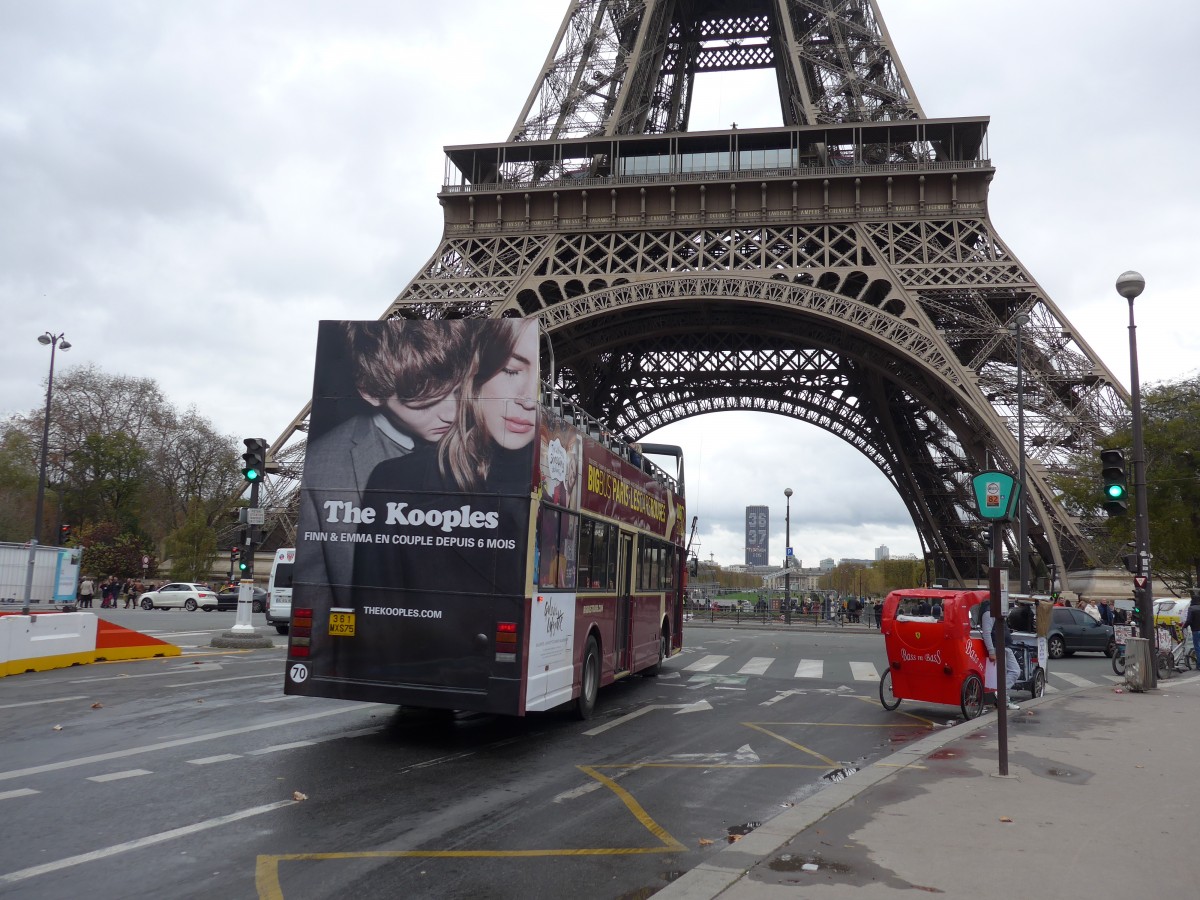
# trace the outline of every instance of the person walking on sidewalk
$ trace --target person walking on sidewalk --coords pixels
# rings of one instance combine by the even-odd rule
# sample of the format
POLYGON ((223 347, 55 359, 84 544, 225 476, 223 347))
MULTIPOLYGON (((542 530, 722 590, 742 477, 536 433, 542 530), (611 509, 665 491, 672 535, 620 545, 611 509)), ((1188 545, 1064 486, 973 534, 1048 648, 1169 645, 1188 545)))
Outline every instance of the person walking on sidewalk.
POLYGON ((1198 665, 1200 665, 1200 589, 1193 589, 1190 604, 1182 619, 1183 624, 1191 629, 1191 633, 1194 651, 1198 665))
MULTIPOLYGON (((987 650, 990 667, 993 675, 991 689, 995 690, 995 670, 998 666, 993 629, 996 623, 991 613, 991 602, 986 600, 982 607, 980 621, 983 641, 987 650)), ((1011 697, 1012 687, 1020 675, 1020 667, 1016 659, 1015 653, 1008 645, 1007 629, 1005 633, 1004 660, 1006 687, 1006 704, 1008 710, 1019 710, 1020 706, 1012 702, 1011 697)), ((999 706, 998 693, 995 700, 999 706)))
POLYGON ((94 595, 94 583, 90 577, 85 577, 80 585, 79 592, 79 608, 92 608, 92 603, 94 595))

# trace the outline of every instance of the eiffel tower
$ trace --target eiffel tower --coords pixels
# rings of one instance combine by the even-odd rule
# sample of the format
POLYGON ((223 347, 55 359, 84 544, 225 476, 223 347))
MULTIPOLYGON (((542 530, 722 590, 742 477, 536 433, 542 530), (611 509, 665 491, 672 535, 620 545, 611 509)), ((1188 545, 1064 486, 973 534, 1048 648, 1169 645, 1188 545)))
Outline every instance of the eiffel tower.
MULTIPOLYGON (((682 418, 723 410, 752 410, 789 416, 828 430, 868 457, 893 484, 912 516, 934 575, 961 583, 985 572, 988 547, 975 514, 971 477, 988 468, 1018 472, 1022 430, 1027 472, 1027 533, 1037 569, 1067 573, 1093 561, 1087 527, 1057 504, 1050 476, 1128 419, 1128 394, 998 235, 988 217, 988 188, 995 169, 987 155, 987 118, 926 118, 873 0, 572 0, 539 76, 505 142, 447 147, 443 236, 432 256, 383 317, 428 318, 539 316, 551 339, 557 390, 631 441, 682 418), (775 71, 783 126, 689 133, 688 124, 696 75, 752 69, 775 71), (1018 417, 1017 365, 1025 375, 1018 417)), ((293 468, 303 452, 304 411, 274 445, 293 468)))

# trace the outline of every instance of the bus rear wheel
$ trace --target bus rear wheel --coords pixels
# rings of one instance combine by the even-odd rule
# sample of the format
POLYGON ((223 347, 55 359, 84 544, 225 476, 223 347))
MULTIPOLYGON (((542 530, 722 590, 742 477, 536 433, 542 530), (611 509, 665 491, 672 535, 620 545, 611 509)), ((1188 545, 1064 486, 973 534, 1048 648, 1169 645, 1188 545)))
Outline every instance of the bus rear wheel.
POLYGON ((670 635, 665 623, 660 632, 658 658, 656 663, 648 667, 643 671, 643 675, 647 677, 657 677, 660 673, 662 664, 667 657, 669 652, 669 645, 670 635))
POLYGON ((582 664, 580 694, 576 700, 575 713, 580 720, 587 720, 592 716, 595 706, 600 680, 600 660, 597 641, 594 636, 589 636, 585 648, 582 664))

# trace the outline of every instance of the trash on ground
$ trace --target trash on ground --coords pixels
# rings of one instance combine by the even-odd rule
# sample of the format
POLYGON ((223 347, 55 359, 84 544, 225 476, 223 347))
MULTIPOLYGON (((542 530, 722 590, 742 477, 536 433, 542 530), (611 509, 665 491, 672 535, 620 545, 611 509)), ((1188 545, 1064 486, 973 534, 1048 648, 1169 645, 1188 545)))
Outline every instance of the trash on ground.
POLYGON ((293 801, 302 801, 308 799, 307 795, 299 791, 294 791, 293 796, 293 801))

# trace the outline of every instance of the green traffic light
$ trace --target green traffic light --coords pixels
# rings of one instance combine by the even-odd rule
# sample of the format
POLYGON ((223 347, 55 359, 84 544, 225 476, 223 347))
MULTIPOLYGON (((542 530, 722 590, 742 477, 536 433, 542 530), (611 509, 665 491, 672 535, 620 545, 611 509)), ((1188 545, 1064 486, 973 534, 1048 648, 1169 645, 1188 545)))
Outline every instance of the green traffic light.
POLYGON ((249 467, 242 470, 242 473, 245 479, 249 482, 255 482, 259 480, 262 474, 257 469, 249 467))
POLYGON ((1117 500, 1122 499, 1126 496, 1126 487, 1121 484, 1109 484, 1106 488, 1107 497, 1117 500))

